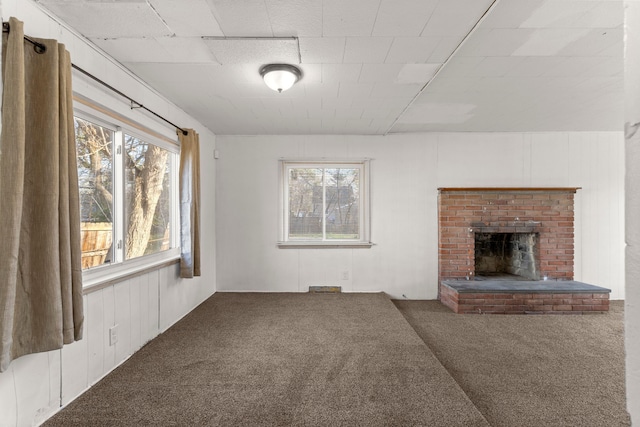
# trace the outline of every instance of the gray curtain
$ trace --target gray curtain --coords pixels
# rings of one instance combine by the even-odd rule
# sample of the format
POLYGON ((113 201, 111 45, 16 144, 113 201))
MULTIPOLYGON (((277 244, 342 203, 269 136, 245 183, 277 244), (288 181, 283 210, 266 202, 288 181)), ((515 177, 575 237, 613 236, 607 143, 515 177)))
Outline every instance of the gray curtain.
POLYGON ((2 67, 3 88, 2 103, 2 123, 0 146, 0 371, 6 370, 12 360, 23 355, 57 349, 82 337, 83 314, 79 203, 72 101, 70 56, 63 46, 54 40, 34 39, 46 46, 46 53, 37 53, 32 44, 24 42, 23 23, 11 17, 9 34, 3 34, 2 67))
POLYGON ((184 278, 191 278, 201 275, 200 268, 200 163, 199 136, 194 130, 188 130, 188 135, 184 135, 180 131, 179 136, 181 146, 179 179, 180 177, 181 245, 181 258, 180 275, 184 278))

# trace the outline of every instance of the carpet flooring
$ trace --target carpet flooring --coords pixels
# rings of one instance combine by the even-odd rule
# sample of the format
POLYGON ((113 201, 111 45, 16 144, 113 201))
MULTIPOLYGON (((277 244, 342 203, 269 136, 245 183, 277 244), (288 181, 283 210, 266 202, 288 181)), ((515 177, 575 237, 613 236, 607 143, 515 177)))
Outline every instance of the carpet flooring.
POLYGON ((44 426, 279 426, 630 426, 624 402, 623 302, 612 302, 609 314, 585 316, 554 316, 457 315, 436 301, 391 301, 383 294, 248 294, 220 293, 213 296, 45 423, 44 426))
POLYGON ((624 361, 623 301, 612 301, 610 311, 606 314, 574 316, 550 315, 457 315, 436 301, 393 301, 407 320, 464 390, 492 426, 627 426, 631 423, 626 409, 624 361))
POLYGON ((296 425, 311 426, 489 426, 488 422, 457 383, 415 332, 389 298, 383 294, 239 294, 217 293, 171 328, 145 346, 122 365, 44 424, 48 426, 131 426, 135 425, 224 426, 296 425))

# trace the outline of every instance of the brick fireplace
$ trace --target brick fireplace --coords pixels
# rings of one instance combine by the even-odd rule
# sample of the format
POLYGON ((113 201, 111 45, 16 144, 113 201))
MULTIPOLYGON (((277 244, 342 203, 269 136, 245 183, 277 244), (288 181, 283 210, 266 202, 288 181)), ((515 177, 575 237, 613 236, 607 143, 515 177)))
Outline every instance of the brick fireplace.
POLYGON ((574 196, 577 188, 506 188, 502 189, 450 188, 440 188, 439 198, 439 281, 451 279, 474 279, 476 274, 476 239, 493 234, 508 235, 516 239, 533 239, 534 241, 528 251, 533 259, 529 259, 535 272, 530 273, 528 279, 573 280, 574 244, 574 196))
POLYGON ((458 313, 526 313, 531 312, 564 313, 604 312, 608 310, 608 289, 573 281, 574 253, 574 196, 578 188, 439 188, 439 292, 441 301, 458 313))

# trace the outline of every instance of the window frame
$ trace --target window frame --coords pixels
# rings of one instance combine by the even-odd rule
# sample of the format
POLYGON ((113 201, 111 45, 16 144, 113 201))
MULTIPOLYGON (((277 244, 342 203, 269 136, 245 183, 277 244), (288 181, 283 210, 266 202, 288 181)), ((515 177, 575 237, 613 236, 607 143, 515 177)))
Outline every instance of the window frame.
MULTIPOLYGON (((371 241, 370 178, 370 159, 289 159, 281 158, 279 162, 279 200, 280 212, 278 248, 369 248, 374 245, 371 241), (360 169, 359 198, 359 239, 302 239, 298 238, 290 239, 289 233, 289 170, 295 168, 303 168, 308 169, 319 168, 323 169, 342 168, 356 168, 360 169)), ((323 216, 323 229, 325 225, 326 217, 323 216)))
POLYGON ((113 148, 114 156, 112 160, 114 193, 113 198, 113 236, 114 248, 112 256, 113 262, 83 270, 83 290, 99 288, 115 280, 172 262, 180 258, 179 213, 179 159, 180 147, 177 138, 175 144, 158 137, 161 133, 148 129, 131 118, 121 116, 117 113, 113 113, 98 105, 93 105, 83 98, 81 103, 74 99, 74 116, 103 127, 114 132, 114 139, 113 148), (126 260, 124 250, 126 236, 125 221, 125 183, 124 176, 125 134, 130 135, 166 150, 170 153, 171 224, 170 229, 170 249, 126 260))

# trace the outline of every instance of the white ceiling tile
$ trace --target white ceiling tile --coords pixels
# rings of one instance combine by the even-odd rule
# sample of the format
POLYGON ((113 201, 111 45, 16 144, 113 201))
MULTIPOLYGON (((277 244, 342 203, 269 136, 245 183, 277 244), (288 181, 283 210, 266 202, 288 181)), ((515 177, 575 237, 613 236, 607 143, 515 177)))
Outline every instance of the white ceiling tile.
POLYGON ((323 98, 328 97, 337 98, 338 94, 339 84, 337 83, 317 83, 307 84, 303 81, 295 86, 300 86, 304 88, 305 94, 309 97, 318 97, 323 98))
POLYGON ((567 59, 562 57, 539 56, 537 57, 509 57, 513 60, 518 61, 516 65, 508 70, 503 75, 511 77, 535 77, 543 75, 550 69, 554 68, 563 63, 567 59))
POLYGON ((418 94, 424 85, 420 83, 408 84, 377 83, 376 83, 371 94, 372 97, 377 98, 405 98, 408 104, 413 97, 418 94))
POLYGON ((478 81, 483 78, 477 77, 449 77, 447 72, 443 71, 438 77, 439 78, 433 80, 426 89, 424 93, 433 93, 431 94, 440 93, 450 94, 463 93, 470 93, 475 91, 478 81))
POLYGON ((388 118, 392 115, 391 114, 387 109, 364 109, 361 117, 364 119, 379 119, 388 118))
MULTIPOLYGON (((328 130, 334 131, 334 129, 345 129, 347 125, 347 119, 345 119, 337 117, 332 117, 334 118, 323 118, 322 121, 322 126, 328 130)), ((351 129, 350 128, 347 132, 351 131, 351 129)))
POLYGON ((316 98, 301 97, 297 98, 291 98, 293 108, 303 111, 306 111, 313 108, 320 109, 322 105, 321 98, 316 98))
POLYGON ((156 39, 160 46, 170 55, 170 59, 163 62, 181 62, 186 63, 217 62, 215 57, 201 38, 197 37, 163 37, 156 39))
POLYGON ((606 58, 592 57, 557 57, 560 61, 556 64, 547 66, 541 75, 543 76, 556 77, 565 77, 578 76, 584 73, 588 70, 594 67, 606 58))
POLYGON ((418 2, 411 0, 381 0, 372 35, 377 36, 419 36, 423 30, 438 2, 437 0, 425 0, 418 2))
POLYGON ((623 29, 591 29, 586 35, 563 48, 559 53, 563 56, 610 56, 611 53, 616 52, 616 56, 622 54, 621 43, 623 36, 623 29), (613 47, 615 49, 613 52, 609 51, 613 47))
POLYGON ((374 83, 340 83, 339 88, 338 97, 346 97, 350 98, 361 97, 370 97, 373 89, 374 83))
POLYGON ((338 0, 323 0, 323 36, 371 36, 379 5, 379 1, 365 0, 354 0, 350 1, 338 0))
POLYGON ((463 56, 509 56, 532 38, 536 30, 530 29, 477 29, 474 33, 462 46, 458 51, 456 55, 463 56))
POLYGON ((327 83, 333 83, 340 82, 351 83, 358 82, 362 68, 362 64, 330 64, 322 64, 322 82, 327 83))
POLYGON ((179 2, 172 0, 148 0, 157 12, 167 24, 170 30, 177 36, 222 36, 223 34, 215 18, 213 13, 206 0, 182 0, 179 2))
POLYGON ((322 2, 315 0, 298 0, 294 2, 287 0, 265 0, 272 27, 273 35, 277 36, 322 37, 322 2))
POLYGON ((421 35, 426 36, 463 36, 467 34, 482 17, 493 1, 489 0, 448 0, 444 1, 440 1, 431 16, 421 35))
POLYGON ((344 37, 303 37, 299 39, 302 63, 319 64, 339 64, 343 62, 346 40, 344 37))
POLYGON ((405 98, 401 97, 389 98, 378 98, 373 97, 369 98, 355 98, 352 103, 354 107, 378 109, 388 109, 392 110, 403 109, 408 105, 409 101, 405 98))
POLYGON ((277 96, 273 96, 268 98, 260 98, 260 101, 263 107, 268 110, 276 110, 292 108, 293 106, 291 99, 277 96))
POLYGON ((453 124, 464 123, 472 117, 477 106, 473 104, 429 103, 424 103, 420 104, 413 104, 398 120, 399 123, 415 123, 438 124, 453 124))
MULTIPOLYGON (((354 106, 354 98, 348 97, 322 97, 322 108, 326 110, 331 110, 335 112, 336 109, 350 107, 354 106)), ((358 107, 357 103, 355 106, 358 107)))
POLYGON ((427 62, 432 63, 444 63, 451 55, 462 41, 464 36, 449 36, 447 37, 440 37, 437 45, 429 57, 427 62))
POLYGON ((385 60, 386 63, 426 63, 440 42, 440 37, 398 37, 393 40, 389 51, 385 60))
POLYGON ((335 110, 336 114, 336 117, 347 120, 352 119, 360 119, 362 116, 363 110, 359 108, 349 107, 340 107, 335 110))
MULTIPOLYGON (((550 56, 559 54, 564 51, 567 47, 579 41, 584 38, 589 34, 590 30, 586 29, 563 29, 543 29, 535 30, 528 39, 518 48, 513 53, 514 56, 550 56)), ((573 56, 569 53, 564 56, 573 56)))
POLYGON ((438 71, 442 64, 406 64, 401 69, 397 77, 396 82, 405 84, 414 83, 427 83, 435 74, 438 71))
POLYGON ((161 37, 159 38, 135 38, 131 39, 127 38, 111 39, 93 39, 94 43, 121 61, 130 63, 137 62, 170 63, 206 63, 217 62, 214 56, 203 42, 201 38, 197 37, 180 38, 176 37, 161 37))
POLYGON ((402 68, 402 64, 363 64, 359 82, 364 83, 372 83, 381 82, 394 83, 397 79, 398 74, 402 68))
POLYGON ((591 9, 596 6, 596 2, 570 1, 546 1, 531 14, 519 27, 524 28, 580 28, 575 23, 591 9))
MULTIPOLYGON (((615 40, 606 48, 598 52, 597 56, 615 57, 618 58, 622 57, 624 49, 624 43, 621 37, 620 39, 615 40)), ((616 31, 618 30, 613 30, 616 31)))
POLYGON ((594 77, 601 77, 622 76, 624 72, 624 64, 622 58, 604 57, 598 57, 599 62, 597 64, 590 68, 585 69, 585 76, 594 77))
POLYGON ((233 0, 207 0, 212 7, 213 13, 225 36, 229 37, 233 36, 240 37, 251 36, 264 37, 273 36, 269 15, 264 0, 245 0, 241 1, 233 0))
POLYGON ((345 48, 344 63, 357 63, 372 64, 383 63, 389 51, 393 39, 386 37, 347 37, 345 48))
POLYGON ((574 27, 591 28, 616 28, 623 24, 624 16, 623 1, 606 1, 602 2, 597 2, 594 7, 590 9, 575 22, 573 23, 574 27))
POLYGON ((225 81, 223 86, 219 84, 219 79, 212 76, 220 76, 221 65, 215 64, 165 64, 161 65, 154 63, 125 63, 124 65, 159 91, 182 107, 186 112, 195 114, 201 104, 211 97, 218 96, 220 88, 233 86, 233 82, 225 81), (175 78, 181 76, 180 80, 175 78))
POLYGON ((499 76, 503 76, 509 73, 514 68, 518 66, 524 59, 520 57, 486 57, 476 65, 476 66, 471 72, 470 76, 488 77, 499 76))
POLYGON ((494 28, 519 28, 526 20, 530 18, 534 11, 540 8, 546 0, 511 0, 507 1, 499 1, 490 14, 487 15, 481 24, 481 28, 491 29, 494 28))
POLYGON ((472 57, 464 56, 460 56, 456 55, 455 57, 451 58, 451 60, 445 64, 443 72, 446 73, 446 78, 457 77, 463 77, 470 76, 473 74, 473 70, 486 58, 480 56, 472 57))
POLYGON ((165 24, 149 4, 136 2, 126 3, 71 3, 63 1, 42 1, 41 3, 87 38, 151 37, 171 35, 171 31, 165 24))
POLYGON ((298 44, 296 40, 287 38, 283 39, 274 38, 270 39, 265 39, 203 38, 204 42, 215 56, 218 61, 222 64, 236 64, 245 63, 258 64, 279 63, 281 62, 295 64, 299 63, 298 44))
POLYGON ((117 39, 93 39, 93 42, 98 46, 114 57, 118 58, 122 62, 169 62, 170 57, 169 53, 164 50, 155 38, 121 38, 117 39))
POLYGON ((298 67, 302 73, 302 77, 300 81, 304 81, 308 83, 322 83, 322 66, 319 64, 305 64, 298 67))

